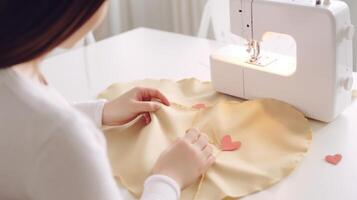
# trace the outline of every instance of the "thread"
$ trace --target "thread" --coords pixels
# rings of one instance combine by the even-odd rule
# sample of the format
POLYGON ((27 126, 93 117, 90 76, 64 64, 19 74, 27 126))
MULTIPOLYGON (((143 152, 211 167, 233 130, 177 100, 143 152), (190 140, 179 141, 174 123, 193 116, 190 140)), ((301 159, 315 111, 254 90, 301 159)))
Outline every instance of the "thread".
POLYGON ((199 194, 201 190, 203 182, 205 178, 206 173, 204 173, 201 177, 200 182, 199 183, 195 194, 193 200, 197 200, 199 194))

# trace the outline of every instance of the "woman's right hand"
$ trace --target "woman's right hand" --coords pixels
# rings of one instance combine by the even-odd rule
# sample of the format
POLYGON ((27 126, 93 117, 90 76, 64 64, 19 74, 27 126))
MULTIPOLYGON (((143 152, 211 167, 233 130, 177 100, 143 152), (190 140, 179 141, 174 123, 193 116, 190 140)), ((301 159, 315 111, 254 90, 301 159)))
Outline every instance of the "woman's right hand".
POLYGON ((153 174, 165 175, 175 180, 179 184, 182 189, 188 186, 193 183, 214 163, 215 159, 213 155, 213 150, 212 146, 208 142, 207 137, 198 130, 193 128, 187 131, 185 136, 176 140, 168 149, 161 154, 155 165, 153 169, 153 174))

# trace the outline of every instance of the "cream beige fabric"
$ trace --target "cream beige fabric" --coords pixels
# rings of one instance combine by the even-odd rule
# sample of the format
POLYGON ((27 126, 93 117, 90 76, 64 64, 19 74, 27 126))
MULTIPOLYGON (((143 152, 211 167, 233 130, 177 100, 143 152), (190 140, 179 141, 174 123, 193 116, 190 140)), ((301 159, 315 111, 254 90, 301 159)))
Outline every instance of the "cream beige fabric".
POLYGON ((148 79, 144 80, 140 80, 128 83, 117 83, 112 85, 106 90, 102 92, 98 97, 111 100, 129 90, 135 87, 147 87, 156 88, 160 90, 171 101, 177 103, 181 105, 191 106, 197 103, 204 103, 208 105, 213 104, 221 100, 238 100, 232 97, 215 92, 210 82, 202 82, 196 79, 193 78, 189 79, 185 79, 175 82, 171 80, 164 79, 158 80, 148 79))
POLYGON ((311 132, 308 122, 303 115, 287 104, 274 100, 264 100, 248 101, 241 103, 237 101, 231 101, 229 97, 215 93, 209 83, 202 83, 193 79, 187 79, 180 82, 147 80, 126 84, 115 84, 99 96, 103 98, 112 99, 134 86, 141 85, 158 88, 166 94, 173 103, 170 107, 163 106, 160 110, 152 114, 152 122, 146 126, 139 120, 124 127, 110 127, 104 129, 108 142, 108 151, 115 177, 137 197, 141 194, 145 178, 149 175, 154 164, 161 152, 165 149, 178 137, 183 136, 187 128, 196 127, 208 134, 211 143, 215 146, 216 162, 207 172, 204 177, 195 184, 183 191, 181 199, 212 200, 238 198, 264 189, 279 181, 290 173, 301 161, 308 150, 311 140, 311 132), (221 138, 228 133, 235 141, 239 141, 243 144, 239 150, 230 152, 219 150, 221 138), (203 109, 190 108, 196 103, 206 102, 207 107, 203 109))

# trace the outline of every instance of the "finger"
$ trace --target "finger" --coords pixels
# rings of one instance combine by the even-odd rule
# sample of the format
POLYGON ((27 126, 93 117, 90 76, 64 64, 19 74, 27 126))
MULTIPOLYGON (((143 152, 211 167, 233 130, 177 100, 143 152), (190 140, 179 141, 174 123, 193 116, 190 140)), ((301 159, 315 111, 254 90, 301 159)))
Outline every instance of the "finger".
POLYGON ((170 105, 169 101, 166 96, 165 96, 158 90, 150 88, 145 88, 143 93, 143 99, 147 99, 150 100, 154 98, 158 99, 159 100, 165 105, 169 106, 170 105))
POLYGON ((216 159, 216 157, 212 155, 208 157, 207 160, 207 166, 209 167, 215 163, 216 159))
POLYGON ((203 150, 208 144, 208 139, 206 135, 200 134, 198 138, 198 139, 195 144, 196 144, 197 147, 201 150, 203 150))
POLYGON ((151 117, 149 113, 144 113, 143 116, 145 124, 149 124, 151 121, 151 117))
POLYGON ((206 146, 202 151, 202 152, 205 157, 205 158, 209 158, 211 155, 212 157, 213 149, 211 145, 206 145, 206 146))
POLYGON ((205 163, 202 169, 203 170, 202 173, 206 173, 210 167, 214 164, 215 160, 215 157, 211 156, 205 161, 205 163))
POLYGON ((160 109, 161 107, 159 103, 155 102, 138 102, 137 108, 139 113, 148 112, 154 112, 160 109))
POLYGON ((193 144, 194 143, 197 141, 199 134, 199 133, 198 129, 194 128, 191 128, 187 130, 186 133, 185 137, 183 137, 189 141, 189 142, 193 144))

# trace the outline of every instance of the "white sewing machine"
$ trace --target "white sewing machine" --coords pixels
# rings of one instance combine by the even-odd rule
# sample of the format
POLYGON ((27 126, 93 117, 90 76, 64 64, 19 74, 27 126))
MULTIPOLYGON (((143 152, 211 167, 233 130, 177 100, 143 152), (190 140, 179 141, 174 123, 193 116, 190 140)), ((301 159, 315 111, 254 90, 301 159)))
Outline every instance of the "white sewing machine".
POLYGON ((213 85, 217 91, 246 99, 267 98, 274 98, 291 104, 301 111, 308 117, 327 122, 331 121, 336 117, 350 104, 352 96, 351 91, 353 83, 353 78, 352 74, 353 66, 352 41, 355 27, 351 24, 349 8, 345 2, 334 0, 327 0, 323 2, 316 0, 230 0, 230 7, 231 29, 233 33, 248 40, 247 47, 235 45, 229 45, 220 49, 211 55, 211 77, 213 85), (296 44, 296 56, 289 56, 265 51, 260 48, 260 43, 268 35, 273 33, 285 34, 292 37, 296 44))

